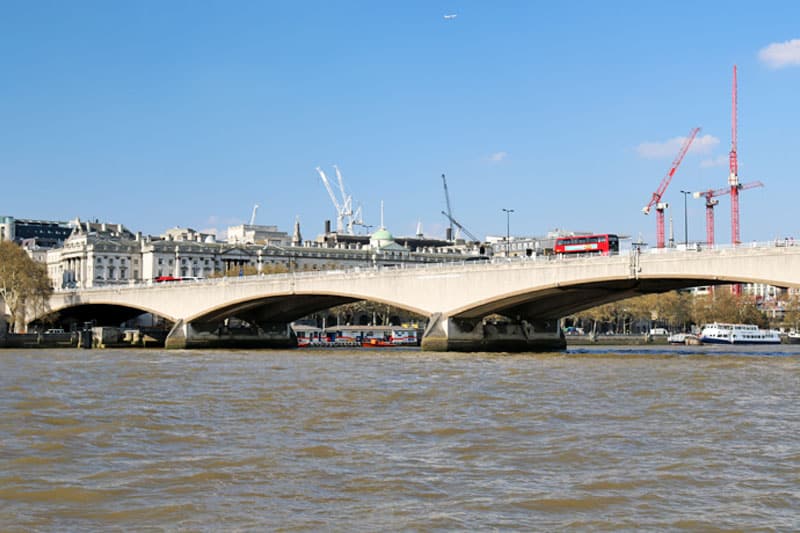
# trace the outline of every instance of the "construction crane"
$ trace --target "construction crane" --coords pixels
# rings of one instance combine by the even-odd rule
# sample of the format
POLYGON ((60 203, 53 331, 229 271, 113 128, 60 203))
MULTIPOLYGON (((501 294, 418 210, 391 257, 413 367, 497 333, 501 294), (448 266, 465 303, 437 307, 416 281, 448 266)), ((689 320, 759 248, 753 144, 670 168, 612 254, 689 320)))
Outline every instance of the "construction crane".
MULTIPOLYGON (((455 219, 450 216, 444 211, 441 213, 446 216, 450 220, 451 225, 455 225, 458 230, 464 234, 473 242, 481 242, 481 240, 473 234, 462 225, 455 219)), ((453 230, 448 230, 451 232, 453 230)))
POLYGON ((447 230, 446 240, 450 241, 453 237, 453 222, 451 206, 448 188, 444 172, 441 176, 443 181, 444 191, 446 202, 447 212, 445 213, 443 212, 448 219, 450 225, 447 230))
POLYGON ((446 241, 454 240, 453 226, 455 226, 458 230, 466 235, 472 242, 482 242, 477 237, 468 230, 453 217, 452 212, 448 188, 445 174, 441 175, 443 182, 447 211, 442 211, 442 213, 448 220, 450 224, 447 230, 446 241))
POLYGON ((659 185, 658 189, 654 192, 649 203, 642 210, 645 215, 647 215, 654 206, 656 211, 657 237, 657 248, 664 248, 665 241, 664 222, 664 211, 669 205, 661 202, 663 195, 687 152, 691 144, 700 130, 700 127, 693 128, 684 142, 678 154, 674 160, 668 172, 664 177, 659 185))
POLYGON ((363 221, 360 220, 360 212, 358 215, 358 220, 354 220, 354 214, 352 210, 352 197, 346 194, 341 173, 337 166, 334 167, 337 177, 340 192, 342 197, 340 201, 337 197, 329 180, 324 172, 320 167, 315 167, 328 193, 337 213, 337 233, 343 233, 346 229, 348 234, 353 234, 353 224, 359 224, 363 225, 363 221))
MULTIPOLYGON (((715 240, 714 208, 718 203, 717 197, 729 194, 731 193, 731 188, 726 187, 721 189, 694 192, 692 196, 697 199, 701 198, 705 198, 706 216, 706 242, 709 247, 713 247, 715 240)), ((763 183, 759 181, 756 181, 740 185, 736 190, 745 190, 759 187, 763 187, 763 183)))
POLYGON ((343 177, 337 165, 333 165, 336 174, 342 201, 342 209, 346 217, 349 217, 347 227, 349 235, 353 233, 352 229, 353 221, 352 196, 346 194, 343 182, 343 177))
POLYGON ((741 187, 738 176, 737 132, 737 68, 734 64, 733 69, 732 91, 731 132, 731 149, 729 155, 729 169, 728 184, 730 188, 731 200, 731 242, 733 246, 739 245, 741 241, 740 234, 739 202, 739 191, 741 187))
POLYGON ((258 211, 259 205, 257 204, 255 204, 253 208, 251 216, 249 225, 254 225, 257 209, 258 211))

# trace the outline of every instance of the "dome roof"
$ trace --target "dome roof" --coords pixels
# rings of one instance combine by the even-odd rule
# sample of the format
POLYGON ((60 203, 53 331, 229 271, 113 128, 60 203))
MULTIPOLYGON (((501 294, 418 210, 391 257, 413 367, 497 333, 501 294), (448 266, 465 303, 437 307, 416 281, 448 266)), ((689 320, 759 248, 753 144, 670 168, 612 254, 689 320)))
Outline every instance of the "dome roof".
POLYGON ((394 240, 392 235, 389 231, 384 228, 381 228, 371 235, 371 240, 390 240, 390 241, 394 240))
POLYGON ((394 243, 394 240, 392 235, 389 231, 384 228, 381 228, 374 232, 370 238, 370 246, 374 248, 383 248, 394 243))

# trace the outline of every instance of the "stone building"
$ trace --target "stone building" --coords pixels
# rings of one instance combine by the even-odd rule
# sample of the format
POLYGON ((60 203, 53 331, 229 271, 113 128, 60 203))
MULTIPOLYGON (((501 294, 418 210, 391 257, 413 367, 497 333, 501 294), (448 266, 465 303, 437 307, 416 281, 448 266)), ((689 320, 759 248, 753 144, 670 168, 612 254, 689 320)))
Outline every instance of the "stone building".
MULTIPOLYGON (((421 246, 413 248, 399 244, 385 228, 381 228, 366 239, 351 241, 325 237, 303 242, 300 236, 299 222, 295 224, 293 236, 272 229, 261 243, 242 242, 240 236, 226 242, 218 242, 213 235, 200 233, 190 228, 173 228, 158 236, 144 236, 140 233, 133 233, 119 224, 92 223, 76 221, 71 233, 60 246, 44 250, 28 250, 47 263, 48 274, 55 289, 88 288, 100 286, 152 283, 162 278, 203 278, 233 272, 307 271, 364 266, 397 266, 405 264, 462 261, 480 251, 464 246, 421 246)), ((429 241, 437 245, 441 241, 429 241)))

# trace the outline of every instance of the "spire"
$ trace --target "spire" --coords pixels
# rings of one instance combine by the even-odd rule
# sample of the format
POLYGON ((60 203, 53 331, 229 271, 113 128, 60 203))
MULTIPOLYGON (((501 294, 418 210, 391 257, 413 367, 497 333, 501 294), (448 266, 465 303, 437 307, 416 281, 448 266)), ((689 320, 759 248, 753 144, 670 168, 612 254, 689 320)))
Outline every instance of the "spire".
POLYGON ((294 226, 294 230, 292 240, 292 246, 302 246, 302 238, 300 228, 299 216, 296 216, 296 218, 294 226))
POLYGON ((419 238, 423 238, 423 231, 422 224, 421 220, 418 220, 417 228, 416 232, 416 236, 419 238))
POLYGON ((380 205, 380 229, 385 229, 384 220, 384 204, 383 200, 381 200, 380 205))

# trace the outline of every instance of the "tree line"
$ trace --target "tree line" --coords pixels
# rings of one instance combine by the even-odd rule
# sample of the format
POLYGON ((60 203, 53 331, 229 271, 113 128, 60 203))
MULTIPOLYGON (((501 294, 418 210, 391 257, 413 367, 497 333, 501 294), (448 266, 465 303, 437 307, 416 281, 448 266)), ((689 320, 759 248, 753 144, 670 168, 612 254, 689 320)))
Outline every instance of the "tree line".
POLYGON ((717 322, 755 324, 763 328, 776 328, 797 329, 800 324, 800 298, 786 296, 782 297, 785 312, 782 318, 772 318, 759 307, 759 302, 754 296, 734 295, 728 286, 718 286, 707 295, 694 295, 685 291, 678 291, 640 296, 606 304, 573 314, 564 320, 567 325, 583 327, 585 331, 597 334, 608 332, 619 334, 639 333, 638 329, 647 329, 651 326, 663 327, 675 332, 690 331, 692 326, 701 327, 705 324, 717 322))

